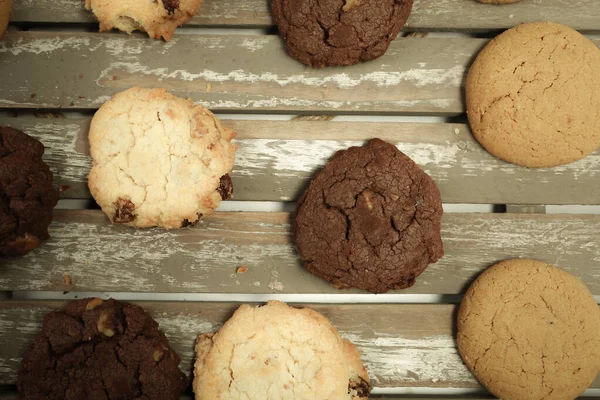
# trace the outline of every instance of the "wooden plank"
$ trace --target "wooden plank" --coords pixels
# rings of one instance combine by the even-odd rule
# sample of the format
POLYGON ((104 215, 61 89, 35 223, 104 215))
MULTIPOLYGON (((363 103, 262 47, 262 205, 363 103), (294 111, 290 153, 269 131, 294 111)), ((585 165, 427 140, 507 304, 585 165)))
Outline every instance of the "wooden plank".
MULTIPOLYGON (((371 400, 457 400, 457 397, 444 397, 440 396, 430 397, 405 397, 403 396, 399 397, 391 395, 392 396, 382 395, 373 395, 368 398, 371 400)), ((19 396, 15 389, 11 391, 4 393, 0 390, 0 395, 2 395, 2 398, 6 400, 18 400, 19 396)), ((489 396, 483 397, 474 397, 469 395, 467 396, 461 396, 461 400, 489 400, 493 398, 489 396)), ((180 400, 192 400, 194 399, 193 395, 184 395, 180 397, 180 400)))
MULTIPOLYGON (((237 140, 240 145, 234 170, 235 200, 265 201, 295 201, 315 174, 336 151, 354 145, 359 145, 368 138, 379 137, 394 143, 429 173, 437 183, 445 203, 468 203, 501 204, 518 202, 524 204, 600 204, 600 185, 596 185, 600 172, 600 151, 570 165, 549 169, 531 170, 503 162, 491 156, 474 139, 467 125, 460 124, 284 121, 230 120, 225 122, 238 132, 237 140)), ((91 198, 87 185, 87 176, 91 165, 88 138, 89 119, 0 118, 0 125, 9 125, 22 130, 40 139, 47 148, 45 158, 55 174, 55 183, 69 189, 61 193, 61 198, 91 198)))
MULTIPOLYGON (((596 31, 600 29, 598 22, 600 18, 600 4, 595 0, 572 0, 567 4, 562 0, 546 0, 542 2, 525 1, 515 4, 496 7, 463 0, 444 0, 438 1, 416 0, 409 20, 404 29, 405 31, 422 30, 452 30, 485 31, 508 28, 523 22, 532 22, 542 20, 547 20, 565 24, 579 30, 596 31)), ((265 28, 273 25, 267 1, 261 0, 205 0, 200 12, 190 21, 189 26, 212 27, 216 26, 265 28)), ((41 22, 96 23, 93 15, 84 9, 82 1, 77 0, 14 0, 13 22, 41 22)))
POLYGON ((279 38, 271 35, 180 35, 168 43, 147 39, 143 35, 33 32, 8 32, 0 46, 0 76, 6 77, 0 84, 2 95, 0 107, 13 108, 45 108, 96 109, 115 93, 135 85, 147 87, 166 87, 176 94, 196 100, 216 111, 323 113, 355 113, 388 114, 393 113, 455 115, 464 112, 461 86, 468 67, 476 54, 487 43, 487 39, 467 38, 402 38, 394 41, 385 55, 371 62, 344 68, 318 69, 307 68, 287 55, 279 38))
POLYGON ((0 76, 6 77, 0 84, 2 95, 0 107, 13 108, 50 108, 95 109, 115 93, 135 85, 149 87, 166 87, 176 94, 194 99, 217 111, 335 113, 421 113, 456 114, 464 111, 460 90, 466 66, 487 40, 469 38, 447 39, 410 38, 395 40, 386 55, 375 61, 341 69, 309 69, 287 55, 278 36, 222 35, 180 35, 168 43, 148 39, 141 35, 85 33, 8 32, 0 46, 0 76))
MULTIPOLYGON (((429 387, 476 388, 480 386, 463 363, 456 349, 453 337, 455 305, 360 305, 309 305, 314 309, 324 314, 339 330, 343 336, 356 344, 361 352, 361 357, 369 372, 373 386, 377 388, 396 387, 429 387)), ((149 302, 140 304, 153 315, 182 359, 181 368, 189 375, 192 368, 194 342, 198 334, 215 331, 226 320, 239 305, 232 303, 195 303, 149 302)), ((0 383, 7 384, 14 383, 22 355, 39 330, 44 315, 49 311, 63 307, 66 302, 0 301, 0 383)), ((600 387, 600 380, 595 380, 593 387, 600 387)))
MULTIPOLYGON (((175 293, 333 294, 364 293, 356 290, 340 291, 302 269, 292 241, 289 223, 290 215, 286 213, 216 213, 205 219, 195 228, 166 231, 158 229, 138 230, 127 227, 109 225, 101 211, 84 210, 80 211, 57 211, 50 232, 53 237, 40 248, 25 257, 3 260, 0 290, 93 291, 175 293), (71 275, 72 286, 65 285, 63 274, 71 275), (236 273, 237 266, 247 266, 247 273, 236 273)), ((484 269, 501 260, 519 257, 536 258, 561 267, 582 279, 594 294, 600 294, 600 271, 597 267, 600 257, 600 215, 484 214, 446 214, 443 221, 442 232, 446 255, 437 263, 432 265, 418 278, 415 287, 397 293, 452 294, 463 293, 471 281, 484 269)))

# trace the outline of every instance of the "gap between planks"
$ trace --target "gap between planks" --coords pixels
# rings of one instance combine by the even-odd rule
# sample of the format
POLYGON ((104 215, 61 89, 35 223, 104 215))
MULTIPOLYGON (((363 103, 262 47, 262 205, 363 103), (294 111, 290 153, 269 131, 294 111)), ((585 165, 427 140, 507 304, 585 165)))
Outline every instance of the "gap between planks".
MULTIPOLYGON (((377 137, 392 142, 432 176, 440 189, 444 203, 496 204, 518 203, 523 204, 600 204, 600 185, 596 185, 600 172, 600 151, 572 164, 553 168, 532 170, 498 160, 485 151, 477 142, 466 124, 394 122, 350 122, 293 120, 289 121, 255 120, 225 120, 225 124, 238 132, 237 140, 239 148, 233 173, 234 200, 249 201, 295 201, 314 175, 336 151, 356 145, 362 145, 366 139, 377 137)), ((55 175, 55 182, 65 190, 60 193, 63 199, 91 199, 87 184, 87 176, 91 167, 88 137, 90 118, 66 118, 62 119, 21 117, 16 118, 0 117, 0 125, 8 125, 21 130, 39 139, 46 147, 45 158, 55 175)))
MULTIPOLYGON (((572 0, 567 4, 562 0, 526 1, 498 7, 465 0, 416 0, 410 17, 404 28, 405 31, 495 31, 508 28, 524 22, 540 21, 540 15, 543 19, 569 25, 575 29, 592 32, 599 31, 600 5, 597 0, 572 0)), ((265 28, 273 25, 267 0, 205 0, 199 12, 186 26, 253 28, 265 28)), ((82 0, 14 0, 12 21, 19 23, 33 22, 38 23, 96 23, 92 13, 84 9, 82 0)))

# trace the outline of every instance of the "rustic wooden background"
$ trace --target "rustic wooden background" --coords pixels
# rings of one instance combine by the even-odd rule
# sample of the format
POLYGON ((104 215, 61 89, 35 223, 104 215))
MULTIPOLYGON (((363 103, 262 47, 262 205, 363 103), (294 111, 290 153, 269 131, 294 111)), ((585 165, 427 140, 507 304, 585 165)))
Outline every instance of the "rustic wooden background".
MULTIPOLYGON (((462 293, 481 271, 502 259, 527 256, 552 263, 580 277, 596 295, 600 295, 600 215, 545 214, 545 205, 600 205, 600 152, 567 166, 533 171, 502 162, 489 155, 473 139, 464 114, 463 87, 466 72, 478 51, 496 34, 519 23, 546 20, 567 24, 589 35, 600 46, 600 2, 596 0, 523 0, 518 4, 499 6, 484 5, 471 0, 417 0, 403 35, 394 41, 386 55, 372 62, 347 68, 308 69, 287 56, 270 18, 267 0, 206 0, 199 14, 168 43, 150 40, 141 34, 98 33, 94 17, 83 9, 83 0, 14 0, 12 24, 0 47, 0 124, 22 129, 45 143, 47 160, 61 189, 62 205, 84 204, 91 199, 85 180, 91 165, 86 132, 93 112, 113 94, 134 85, 149 87, 160 86, 204 104, 222 115, 238 133, 239 150, 234 171, 235 200, 245 202, 293 202, 333 153, 375 136, 394 143, 436 179, 445 204, 505 204, 505 213, 447 213, 442 224, 446 256, 428 269, 411 289, 378 296, 358 291, 338 291, 302 270, 290 234, 289 212, 216 212, 194 228, 167 232, 157 229, 137 230, 111 225, 98 209, 56 210, 50 241, 23 259, 0 259, 0 288, 9 299, 0 301, 0 385, 6 385, 0 396, 16 398, 12 388, 23 353, 35 335, 46 312, 63 307, 68 299, 93 293, 143 301, 184 359, 181 367, 190 374, 196 334, 216 330, 242 301, 261 302, 274 297, 310 306, 326 314, 345 336, 358 345, 375 387, 374 398, 409 399, 417 395, 439 400, 490 397, 463 365, 454 343, 454 315, 462 293), (301 115, 326 115, 330 118, 291 118, 301 115), (249 269, 244 275, 235 272, 242 264, 249 269), (167 300, 188 298, 196 301, 175 302, 167 300), (65 283, 64 274, 71 276, 71 285, 65 283)), ((599 378, 585 396, 600 399, 599 378)))

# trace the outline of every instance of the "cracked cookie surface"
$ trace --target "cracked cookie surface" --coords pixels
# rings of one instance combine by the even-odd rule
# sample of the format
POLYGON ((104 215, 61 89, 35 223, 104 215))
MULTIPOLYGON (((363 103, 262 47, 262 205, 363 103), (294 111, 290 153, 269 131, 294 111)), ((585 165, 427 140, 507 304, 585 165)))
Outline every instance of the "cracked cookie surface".
POLYGON ((48 166, 42 159, 44 152, 44 146, 36 139, 20 131, 7 127, 0 127, 0 256, 21 256, 38 247, 41 241, 49 238, 48 228, 52 220, 52 212, 58 201, 58 190, 53 188, 53 175, 48 166))
POLYGON ((469 121, 475 137, 491 154, 506 161, 526 167, 549 167, 571 163, 584 157, 595 151, 600 145, 600 51, 593 42, 569 27, 552 23, 544 22, 520 25, 501 34, 494 39, 481 51, 470 70, 466 81, 466 98, 469 121))
POLYGON ((237 145, 230 143, 236 134, 225 126, 207 109, 188 100, 173 96, 164 89, 152 89, 132 88, 116 95, 99 109, 92 121, 90 129, 90 144, 93 166, 89 176, 89 188, 95 200, 114 223, 124 224, 142 228, 160 226, 169 229, 195 225, 200 218, 213 212, 222 201, 231 197, 234 188, 229 175, 233 167, 237 145))
POLYGON ((158 324, 139 306, 119 302, 112 299, 106 301, 96 298, 79 300, 69 303, 64 311, 50 312, 44 319, 42 331, 24 356, 18 378, 18 388, 22 399, 73 400, 126 400, 130 399, 163 400, 178 400, 186 385, 186 378, 179 368, 180 358, 170 347, 168 340, 158 329, 158 324))
POLYGON ((322 314, 309 309, 296 309, 277 301, 270 301, 265 306, 257 307, 242 305, 217 333, 199 335, 196 347, 196 359, 193 384, 196 400, 235 400, 243 398, 250 400, 360 400, 368 398, 371 389, 367 372, 361 362, 358 349, 349 341, 341 339, 338 332, 322 314))
POLYGON ((318 173, 298 203, 294 223, 296 242, 306 269, 338 288, 358 288, 377 293, 410 287, 429 264, 435 262, 444 255, 441 234, 442 204, 439 191, 433 180, 408 157, 402 153, 393 145, 374 138, 365 147, 353 147, 335 154, 322 171, 318 173))
POLYGON ((571 400, 577 398, 594 380, 600 370, 600 310, 588 288, 574 276, 560 269, 540 261, 521 259, 516 259, 502 262, 486 270, 469 288, 462 302, 458 315, 458 348, 464 361, 482 384, 496 396, 505 400, 571 400))
POLYGON ((378 58, 385 53, 391 41, 398 35, 408 18, 412 8, 413 0, 273 0, 271 4, 273 16, 290 54, 304 64, 314 67, 337 66, 351 65, 378 58))
POLYGON ((85 7, 93 12, 99 21, 101 32, 116 29, 129 33, 136 31, 147 32, 150 38, 170 40, 177 27, 186 23, 198 12, 203 0, 85 0, 85 7))

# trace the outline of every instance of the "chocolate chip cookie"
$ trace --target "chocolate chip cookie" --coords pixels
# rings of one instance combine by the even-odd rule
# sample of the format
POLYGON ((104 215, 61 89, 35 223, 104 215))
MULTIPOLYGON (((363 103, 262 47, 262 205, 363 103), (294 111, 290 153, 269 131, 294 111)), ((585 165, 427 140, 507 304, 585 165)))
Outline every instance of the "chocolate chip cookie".
POLYGON ((198 339, 196 349, 195 377, 193 385, 196 400, 233 399, 261 400, 276 399, 313 400, 317 399, 340 400, 367 400, 371 389, 367 372, 361 361, 358 349, 350 342, 341 338, 338 331, 322 314, 310 309, 297 309, 277 301, 271 301, 263 307, 242 305, 217 333, 202 334, 198 339))
POLYGON ((186 386, 186 378, 179 368, 180 358, 170 347, 168 340, 158 329, 158 324, 139 306, 119 302, 112 299, 106 301, 97 298, 72 301, 64 311, 51 312, 44 318, 43 329, 25 355, 18 376, 18 388, 22 399, 73 400, 125 400, 129 399, 166 400, 177 400, 186 386))
POLYGON ((127 0, 85 0, 85 7, 95 14, 100 24, 100 32, 116 29, 129 33, 137 30, 147 32, 150 38, 170 40, 176 28, 187 22, 198 12, 203 0, 155 0, 151 1, 127 0))
POLYGON ((234 190, 230 175, 233 167, 237 145, 231 142, 235 135, 234 131, 225 127, 209 110, 188 100, 171 95, 164 89, 132 88, 116 95, 101 107, 92 120, 89 135, 93 165, 88 181, 90 190, 94 198, 113 223, 133 226, 141 228, 159 226, 168 229, 190 226, 196 224, 200 218, 213 212, 222 201, 230 198, 234 190))
POLYGON ((49 238, 48 227, 52 220, 52 212, 58 201, 58 191, 53 188, 53 175, 49 168, 42 159, 44 152, 44 146, 37 140, 20 131, 7 127, 0 127, 0 255, 11 256, 21 256, 38 247, 41 241, 49 238))
POLYGON ((600 310, 594 298, 585 285, 574 276, 560 269, 540 261, 523 259, 515 259, 502 262, 490 268, 480 275, 468 290, 461 304, 458 316, 458 348, 464 361, 482 384, 496 396, 504 400, 560 400, 575 399, 590 386, 600 371, 600 310))
POLYGON ((376 59, 385 53, 391 41, 398 35, 408 18, 412 8, 413 0, 273 0, 271 3, 273 16, 290 54, 301 62, 312 67, 345 66, 376 59))
POLYGON ((402 153, 393 145, 374 138, 365 147, 353 147, 337 153, 314 179, 298 203, 294 223, 296 242, 306 269, 338 288, 358 288, 378 293, 411 287, 429 264, 437 261, 443 254, 441 235, 442 204, 439 191, 433 180, 408 157, 402 153))

